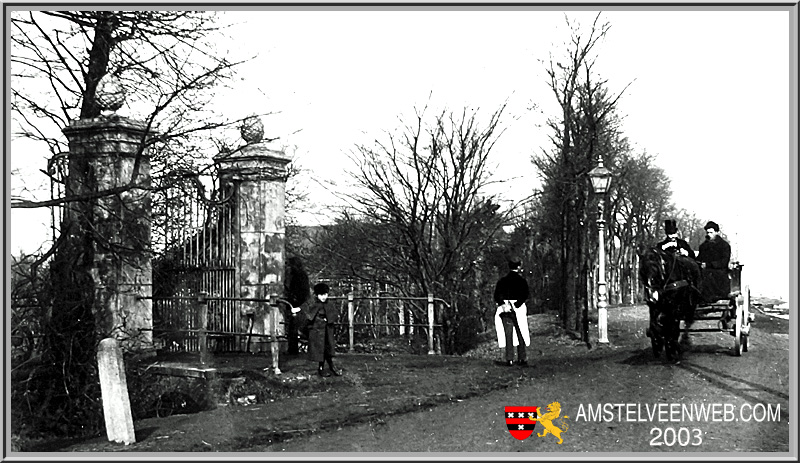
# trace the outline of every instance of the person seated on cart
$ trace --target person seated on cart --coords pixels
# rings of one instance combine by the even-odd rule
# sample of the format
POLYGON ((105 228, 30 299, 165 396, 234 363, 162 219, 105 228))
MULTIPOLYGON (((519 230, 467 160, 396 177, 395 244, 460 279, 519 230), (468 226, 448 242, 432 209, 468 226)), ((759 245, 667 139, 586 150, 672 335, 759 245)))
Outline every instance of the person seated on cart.
POLYGON ((729 299, 730 295, 731 285, 729 274, 729 263, 731 255, 731 246, 720 236, 718 224, 710 220, 704 227, 706 234, 706 239, 699 247, 697 258, 702 272, 702 281, 700 287, 702 300, 707 303, 712 303, 724 299, 729 299))
POLYGON ((689 244, 683 239, 678 237, 677 220, 669 219, 664 222, 664 229, 666 236, 666 238, 658 243, 657 244, 661 250, 690 258, 695 259, 696 255, 689 244))

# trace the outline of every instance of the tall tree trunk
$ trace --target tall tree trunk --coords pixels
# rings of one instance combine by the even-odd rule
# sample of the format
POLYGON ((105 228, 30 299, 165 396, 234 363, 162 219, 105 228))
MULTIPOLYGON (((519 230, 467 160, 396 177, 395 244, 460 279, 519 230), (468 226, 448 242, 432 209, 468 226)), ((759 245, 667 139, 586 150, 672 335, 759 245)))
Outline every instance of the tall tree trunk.
POLYGON ((100 115, 101 111, 96 101, 95 92, 99 80, 104 76, 107 71, 111 52, 114 44, 113 33, 118 24, 118 20, 113 12, 102 12, 94 29, 95 35, 89 55, 89 61, 85 78, 85 89, 81 109, 80 118, 92 118, 100 115))
MULTIPOLYGON (((45 330, 44 343, 48 346, 42 350, 52 357, 46 360, 58 374, 52 380, 63 384, 65 407, 71 402, 70 396, 84 394, 80 386, 86 383, 80 379, 92 374, 94 362, 96 341, 94 312, 95 286, 91 273, 94 260, 93 202, 89 200, 68 201, 95 190, 94 175, 86 156, 70 155, 68 159, 68 173, 65 185, 65 196, 67 200, 61 226, 61 236, 51 264, 53 287, 51 298, 53 305, 52 317, 45 330)), ((109 12, 95 26, 95 38, 92 44, 80 118, 90 118, 101 114, 94 95, 97 83, 105 73, 108 66, 115 20, 113 13, 109 12)))
POLYGON ((566 315, 564 319, 564 327, 569 330, 574 331, 578 330, 578 313, 579 309, 578 300, 578 295, 581 290, 580 282, 581 262, 581 252, 578 231, 576 228, 577 220, 575 206, 575 199, 568 201, 571 205, 568 215, 568 230, 567 239, 568 253, 566 263, 567 270, 565 307, 566 315))
POLYGON ((560 263, 561 275, 559 287, 559 309, 563 327, 567 328, 567 321, 570 307, 568 301, 571 293, 569 288, 570 272, 569 260, 571 255, 569 247, 568 239, 570 235, 567 229, 568 225, 567 212, 565 207, 562 207, 561 220, 561 229, 560 244, 561 258, 560 263))

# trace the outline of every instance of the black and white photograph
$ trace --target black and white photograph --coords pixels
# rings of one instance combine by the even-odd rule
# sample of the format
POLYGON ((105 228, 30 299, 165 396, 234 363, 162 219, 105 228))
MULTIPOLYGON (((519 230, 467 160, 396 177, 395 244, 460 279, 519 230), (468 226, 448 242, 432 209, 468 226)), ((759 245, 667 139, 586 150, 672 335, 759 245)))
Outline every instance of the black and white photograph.
POLYGON ((798 276, 797 3, 535 3, 288 2, 62 3, 4 2, 4 460, 121 459, 269 460, 556 459, 578 460, 671 458, 797 460, 797 316, 798 276))

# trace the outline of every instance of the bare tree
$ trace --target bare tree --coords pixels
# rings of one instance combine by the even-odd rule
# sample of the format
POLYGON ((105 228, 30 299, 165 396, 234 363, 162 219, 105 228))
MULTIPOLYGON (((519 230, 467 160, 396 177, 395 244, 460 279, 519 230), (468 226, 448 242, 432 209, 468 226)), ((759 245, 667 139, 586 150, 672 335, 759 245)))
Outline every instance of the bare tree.
MULTIPOLYGON (((170 179, 182 177, 173 172, 194 170, 200 155, 207 155, 211 130, 236 122, 222 119, 206 110, 214 89, 227 78, 238 63, 216 52, 214 40, 218 31, 213 13, 188 11, 16 11, 11 13, 11 60, 12 116, 20 131, 19 136, 41 143, 51 154, 46 174, 54 186, 51 200, 37 201, 25 196, 12 198, 13 208, 57 207, 62 210, 61 218, 54 216, 54 246, 30 266, 34 269, 48 259, 53 291, 44 298, 50 301, 53 313, 45 325, 43 370, 26 384, 36 395, 31 416, 40 416, 49 429, 63 431, 98 421, 87 416, 98 412, 94 399, 98 394, 93 363, 97 335, 93 311, 95 284, 90 271, 96 246, 112 247, 111 252, 125 253, 127 249, 117 249, 103 236, 96 234, 92 205, 100 196, 109 197, 134 188, 163 188, 170 179), (133 118, 144 121, 149 135, 141 138, 130 181, 101 192, 92 187, 93 172, 85 157, 70 154, 62 131, 72 120, 93 118, 102 115, 95 91, 101 79, 108 74, 115 76, 128 91, 127 105, 133 118), (148 149, 152 168, 152 183, 142 182, 143 154, 148 149)), ((150 244, 139 243, 145 250, 150 244)))
POLYGON ((387 131, 385 141, 376 140, 373 145, 359 145, 350 156, 355 167, 349 174, 356 184, 354 192, 343 195, 351 206, 340 215, 339 232, 343 238, 334 240, 340 247, 330 247, 330 255, 340 257, 343 266, 354 275, 382 282, 400 294, 414 296, 433 293, 451 303, 443 314, 445 349, 458 350, 454 334, 463 320, 479 317, 479 301, 474 298, 487 289, 478 287, 481 276, 495 273, 481 271, 479 258, 505 222, 505 217, 510 211, 501 211, 494 198, 485 193, 486 187, 495 182, 490 176, 493 167, 490 155, 502 129, 500 124, 505 104, 482 122, 477 111, 466 109, 457 114, 445 110, 435 116, 431 123, 426 123, 425 110, 416 111, 414 120, 397 131, 387 131))
MULTIPOLYGON (((92 198, 90 193, 78 194, 74 185, 86 168, 84 161, 67 157, 66 141, 61 132, 73 119, 97 117, 100 113, 95 92, 99 80, 108 73, 116 76, 127 90, 127 104, 133 117, 146 121, 148 129, 155 129, 150 138, 142 141, 140 152, 150 149, 154 180, 168 168, 193 168, 200 156, 206 156, 212 144, 208 131, 239 121, 225 120, 206 109, 215 88, 228 78, 237 63, 215 52, 214 38, 221 34, 214 21, 214 13, 203 12, 135 11, 81 11, 75 12, 31 11, 13 13, 11 18, 12 116, 20 127, 19 136, 47 144, 51 156, 47 171, 53 181, 66 189, 50 201, 40 202, 13 197, 12 208, 26 208, 58 205, 92 198)), ((107 195, 132 186, 127 184, 107 195)))
POLYGON ((587 173, 596 165, 598 157, 602 157, 607 165, 613 167, 613 157, 624 148, 618 145, 619 121, 615 114, 617 103, 623 92, 613 96, 608 92, 606 81, 597 78, 593 70, 595 62, 595 48, 610 29, 609 23, 600 24, 599 13, 586 35, 568 21, 572 29, 571 41, 562 60, 551 58, 547 67, 548 83, 559 104, 561 114, 548 120, 548 126, 551 130, 552 147, 532 159, 543 177, 542 206, 548 211, 542 223, 545 236, 551 236, 558 251, 559 274, 549 282, 559 288, 554 298, 566 329, 581 332, 584 340, 588 341, 588 281, 591 265, 593 235, 589 227, 594 218, 589 207, 590 189, 587 173))
POLYGON ((638 256, 643 248, 657 241, 663 219, 674 215, 671 200, 670 181, 662 169, 655 166, 653 157, 647 153, 635 154, 628 150, 618 154, 616 161, 617 168, 612 190, 609 196, 609 208, 610 218, 608 230, 610 236, 617 239, 618 246, 608 246, 609 263, 609 293, 610 301, 619 303, 628 302, 632 303, 638 301, 638 256))
MULTIPOLYGON (((42 171, 51 181, 51 200, 33 200, 33 195, 12 196, 11 208, 49 207, 62 213, 53 213, 53 248, 43 254, 42 262, 50 257, 68 236, 83 235, 92 228, 86 208, 90 201, 100 196, 116 195, 132 188, 143 188, 139 178, 142 152, 149 149, 152 181, 149 187, 155 190, 166 188, 176 177, 173 173, 197 171, 197 162, 207 156, 213 141, 207 132, 233 123, 210 113, 205 107, 213 96, 213 89, 230 76, 233 69, 238 63, 216 54, 213 39, 221 32, 215 25, 215 13, 183 11, 18 11, 11 14, 11 62, 12 118, 19 129, 17 136, 39 142, 50 151, 47 169, 42 171), (92 183, 86 158, 70 155, 62 131, 73 119, 97 117, 101 111, 95 93, 99 80, 107 74, 115 74, 127 91, 127 102, 133 116, 144 121, 148 129, 154 129, 140 144, 133 174, 127 184, 99 192, 86 188, 92 183)), ((12 179, 18 185, 24 181, 18 176, 12 179)))

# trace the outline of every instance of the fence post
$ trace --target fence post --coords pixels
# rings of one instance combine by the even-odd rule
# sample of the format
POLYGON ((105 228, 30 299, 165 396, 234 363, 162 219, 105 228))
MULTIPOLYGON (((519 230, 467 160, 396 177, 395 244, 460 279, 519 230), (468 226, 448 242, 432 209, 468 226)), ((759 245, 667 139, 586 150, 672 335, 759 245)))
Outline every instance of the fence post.
POLYGON ((429 293, 427 297, 428 301, 427 305, 428 319, 428 348, 429 346, 428 354, 430 355, 435 354, 434 345, 434 299, 433 294, 429 293))
POLYGON ((270 296, 270 345, 272 357, 272 365, 275 376, 281 374, 279 367, 279 347, 280 347, 277 334, 278 316, 279 307, 278 306, 278 295, 273 292, 270 296))
POLYGON ((399 332, 400 336, 408 337, 408 332, 406 328, 406 322, 404 302, 403 300, 399 300, 398 315, 399 325, 399 332))
POLYGON ((413 337, 415 330, 415 319, 414 312, 411 310, 407 310, 406 313, 408 321, 408 330, 407 330, 409 337, 413 337))
POLYGON ((349 344, 349 351, 351 354, 354 350, 354 297, 352 292, 350 292, 347 297, 348 297, 348 322, 349 344))
POLYGON ((208 294, 204 292, 200 292, 197 297, 197 309, 199 313, 198 322, 199 328, 198 339, 200 354, 200 361, 201 365, 205 365, 208 359, 207 336, 208 311, 207 298, 208 294))
POLYGON ((378 295, 378 306, 380 315, 380 319, 382 319, 384 324, 384 335, 389 336, 391 335, 391 329, 389 325, 389 315, 388 301, 383 298, 383 292, 379 290, 378 295))

